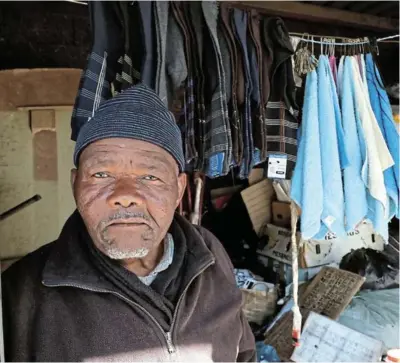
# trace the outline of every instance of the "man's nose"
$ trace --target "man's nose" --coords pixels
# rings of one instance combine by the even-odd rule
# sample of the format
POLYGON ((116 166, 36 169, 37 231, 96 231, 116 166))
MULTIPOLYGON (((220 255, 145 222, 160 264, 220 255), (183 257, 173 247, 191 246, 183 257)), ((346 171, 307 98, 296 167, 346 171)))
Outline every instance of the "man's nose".
POLYGON ((118 181, 115 185, 114 191, 110 195, 108 198, 108 203, 111 208, 121 207, 126 208, 142 205, 144 203, 144 199, 134 182, 131 180, 125 180, 123 181, 118 181))

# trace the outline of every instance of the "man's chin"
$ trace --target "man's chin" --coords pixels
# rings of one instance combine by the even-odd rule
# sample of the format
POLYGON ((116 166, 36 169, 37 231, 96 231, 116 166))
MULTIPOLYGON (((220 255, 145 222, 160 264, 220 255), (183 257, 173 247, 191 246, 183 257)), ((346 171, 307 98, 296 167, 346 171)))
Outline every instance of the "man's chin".
POLYGON ((105 246, 104 251, 105 254, 112 259, 117 260, 137 259, 146 257, 149 253, 149 249, 144 247, 131 250, 122 249, 112 246, 107 245, 109 246, 105 246))

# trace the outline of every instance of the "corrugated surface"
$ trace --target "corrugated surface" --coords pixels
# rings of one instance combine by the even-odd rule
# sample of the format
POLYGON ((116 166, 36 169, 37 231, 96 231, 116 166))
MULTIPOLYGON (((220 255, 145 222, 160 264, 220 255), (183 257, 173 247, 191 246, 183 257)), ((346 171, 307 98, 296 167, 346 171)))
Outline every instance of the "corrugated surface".
POLYGON ((399 19, 399 1, 302 1, 302 3, 306 3, 328 8, 332 8, 373 15, 390 18, 399 19))

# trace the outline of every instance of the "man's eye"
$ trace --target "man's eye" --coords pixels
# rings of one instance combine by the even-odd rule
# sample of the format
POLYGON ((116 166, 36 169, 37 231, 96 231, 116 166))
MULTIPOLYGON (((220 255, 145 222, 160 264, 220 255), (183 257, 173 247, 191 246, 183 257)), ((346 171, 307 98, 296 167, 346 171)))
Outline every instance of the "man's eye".
POLYGON ((109 174, 105 172, 98 172, 94 174, 93 173, 93 177, 98 178, 108 178, 109 176, 109 174))
POLYGON ((147 175, 142 178, 145 180, 152 181, 156 181, 160 180, 160 179, 154 176, 150 175, 147 175))

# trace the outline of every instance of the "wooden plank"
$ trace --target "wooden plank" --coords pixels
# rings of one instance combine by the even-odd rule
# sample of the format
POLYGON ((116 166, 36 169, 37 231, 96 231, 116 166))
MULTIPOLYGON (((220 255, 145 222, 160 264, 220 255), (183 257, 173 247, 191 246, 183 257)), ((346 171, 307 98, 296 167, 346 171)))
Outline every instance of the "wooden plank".
POLYGON ((31 127, 33 134, 45 130, 55 131, 55 114, 54 110, 35 110, 31 112, 31 127))
POLYGON ((397 20, 374 16, 375 15, 362 14, 344 10, 331 8, 327 8, 315 5, 302 3, 294 1, 228 1, 232 6, 244 8, 251 8, 256 9, 261 12, 267 14, 280 16, 284 18, 291 18, 322 23, 330 23, 353 26, 359 28, 379 30, 383 30, 398 31, 399 22, 397 20))
POLYGON ((27 107, 50 106, 54 105, 61 106, 69 106, 74 104, 78 89, 81 72, 81 69, 17 69, 0 71, 0 111, 14 111, 21 107, 27 107))
POLYGON ((394 14, 398 14, 395 16, 398 17, 399 8, 399 4, 398 2, 388 1, 384 1, 382 2, 381 2, 371 6, 367 11, 369 14, 378 15, 378 16, 383 15, 389 16, 392 11, 394 14))
POLYGON ((35 111, 31 111, 31 125, 33 136, 34 173, 34 179, 37 181, 42 180, 49 181, 58 181, 57 146, 57 136, 55 128, 55 114, 54 110, 37 110, 35 111))
POLYGON ((35 106, 17 107, 18 112, 19 111, 25 111, 44 110, 65 111, 68 111, 72 112, 74 105, 56 105, 54 106, 35 106))

